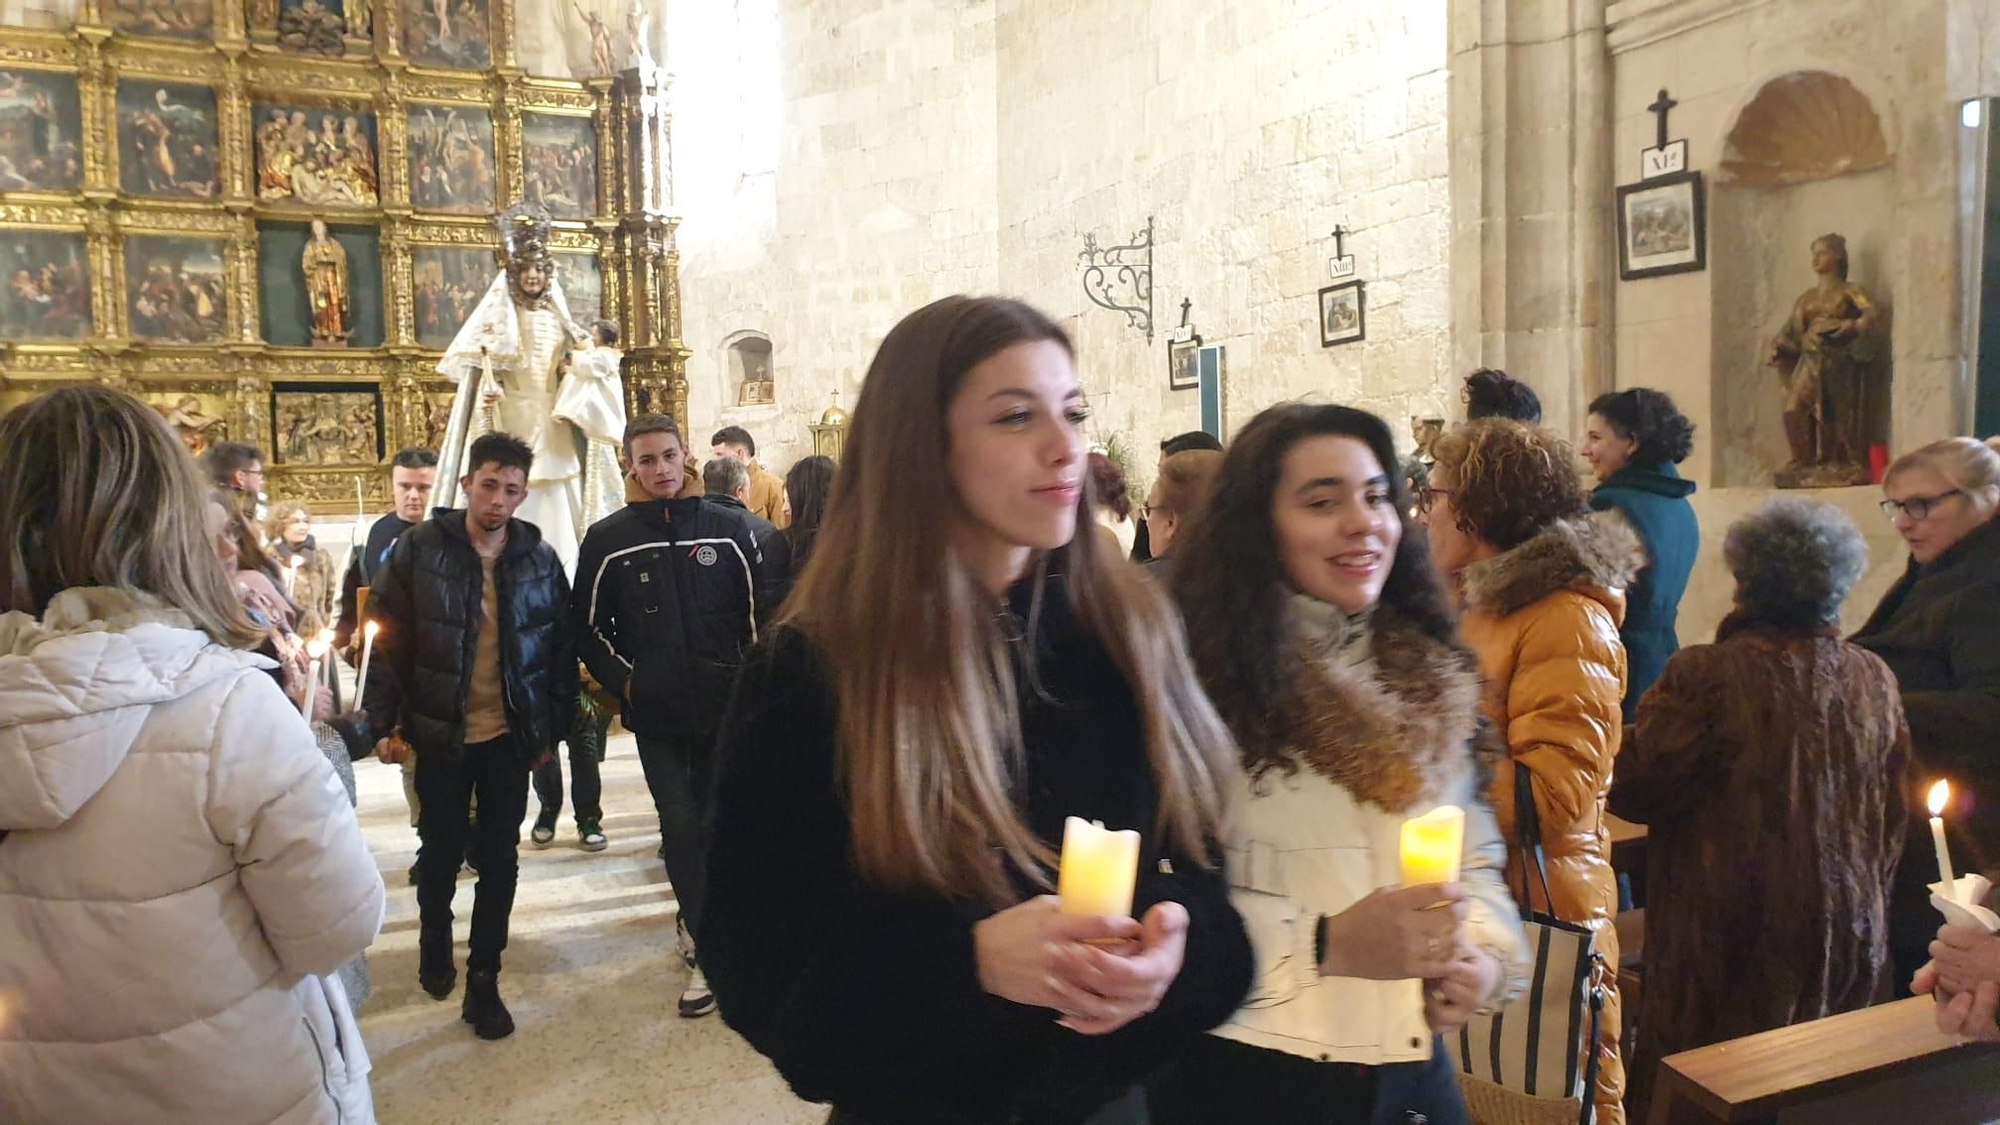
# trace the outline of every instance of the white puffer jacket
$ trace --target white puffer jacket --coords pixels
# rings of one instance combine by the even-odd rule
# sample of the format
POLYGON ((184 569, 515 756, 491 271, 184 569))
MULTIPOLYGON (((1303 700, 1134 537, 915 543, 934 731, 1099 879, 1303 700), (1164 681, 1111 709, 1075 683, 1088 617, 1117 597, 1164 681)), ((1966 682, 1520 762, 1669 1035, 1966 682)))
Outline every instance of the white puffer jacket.
POLYGON ((365 1059, 343 990, 322 978, 369 946, 383 921, 384 889, 345 794, 305 724, 255 657, 213 645, 180 614, 143 595, 93 588, 67 591, 54 598, 40 621, 21 613, 0 614, 0 827, 9 833, 0 844, 0 1119, 8 1122, 339 1123, 367 1122, 365 1059))

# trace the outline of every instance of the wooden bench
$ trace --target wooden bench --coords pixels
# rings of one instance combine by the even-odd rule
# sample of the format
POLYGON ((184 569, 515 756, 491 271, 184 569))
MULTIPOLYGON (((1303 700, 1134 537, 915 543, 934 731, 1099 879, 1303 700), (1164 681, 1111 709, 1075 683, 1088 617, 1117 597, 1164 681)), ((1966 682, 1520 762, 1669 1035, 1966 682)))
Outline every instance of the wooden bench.
POLYGON ((1818 1121, 1898 1121, 1924 1125, 1945 1122, 1984 1122, 2000 1117, 2000 1051, 1963 1043, 1936 1030, 1933 999, 1917 997, 1680 1053, 1662 1059, 1647 1125, 1681 1125, 1689 1122, 1768 1123, 1791 1119, 1818 1121), (1846 1095, 1866 1099, 1870 1089, 1893 1084, 1910 1088, 1884 1100, 1905 1110, 1888 1117, 1886 1108, 1863 1112, 1852 1106, 1827 1109, 1826 1100, 1846 1095), (1909 1099, 1940 1096, 1944 1101, 1918 1110, 1909 1099), (1968 1077, 1968 1069, 1985 1078, 1968 1077))

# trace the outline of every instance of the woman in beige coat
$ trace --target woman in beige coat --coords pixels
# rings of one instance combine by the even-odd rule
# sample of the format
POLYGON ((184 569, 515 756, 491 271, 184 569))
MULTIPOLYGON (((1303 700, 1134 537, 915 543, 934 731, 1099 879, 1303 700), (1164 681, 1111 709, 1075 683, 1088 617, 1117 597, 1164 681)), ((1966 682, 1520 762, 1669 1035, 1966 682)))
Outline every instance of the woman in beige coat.
POLYGON ((133 397, 88 384, 55 391, 0 418, 0 638, 0 1104, 8 1122, 140 1121, 303 1125, 372 1123, 364 1053, 344 989, 327 975, 367 947, 382 922, 384 888, 340 785, 302 718, 247 648, 262 637, 236 604, 205 535, 202 493, 193 465, 158 415, 133 397))

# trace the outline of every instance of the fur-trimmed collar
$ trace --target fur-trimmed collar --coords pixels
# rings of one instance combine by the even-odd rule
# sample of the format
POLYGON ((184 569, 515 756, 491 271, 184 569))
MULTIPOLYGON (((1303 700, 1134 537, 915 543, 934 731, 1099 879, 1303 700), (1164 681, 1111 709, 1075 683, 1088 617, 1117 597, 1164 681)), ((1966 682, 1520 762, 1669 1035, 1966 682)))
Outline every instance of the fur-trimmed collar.
POLYGON ((1301 678, 1305 746, 1294 749, 1295 760, 1363 800, 1395 814, 1409 810, 1441 792, 1447 780, 1465 765, 1479 727, 1481 682, 1473 656, 1424 634, 1413 624, 1384 605, 1373 614, 1372 663, 1320 660, 1301 638, 1297 647, 1306 672, 1301 678))
POLYGON ((1465 607, 1505 617, 1556 591, 1567 589, 1613 591, 1628 587, 1648 562, 1643 543, 1622 512, 1613 510, 1557 521, 1524 543, 1497 556, 1466 566, 1460 581, 1465 607))

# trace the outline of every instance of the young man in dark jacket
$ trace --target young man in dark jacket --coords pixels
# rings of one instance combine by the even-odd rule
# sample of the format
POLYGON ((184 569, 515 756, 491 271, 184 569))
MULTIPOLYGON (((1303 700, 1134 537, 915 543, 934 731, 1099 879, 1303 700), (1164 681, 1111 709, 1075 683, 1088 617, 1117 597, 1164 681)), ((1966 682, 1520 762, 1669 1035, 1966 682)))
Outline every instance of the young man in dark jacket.
MULTIPOLYGON (((630 473, 649 495, 590 527, 581 545, 571 609, 572 626, 590 673, 622 702, 623 722, 634 733, 644 772, 661 822, 662 852, 686 930, 698 943, 706 837, 703 828, 713 742, 745 654, 756 638, 759 549, 746 515, 708 502, 698 492, 684 496, 686 446, 673 420, 657 414, 636 416, 627 425, 623 445, 630 473)), ((678 1008, 685 1017, 705 1015, 715 1007, 704 978, 691 956, 692 977, 678 1008)))
POLYGON ((365 696, 374 735, 391 738, 380 755, 386 762, 414 752, 424 846, 419 869, 420 983, 437 1000, 448 996, 457 982, 452 947, 452 901, 473 798, 480 810, 472 849, 481 875, 475 890, 463 1017, 482 1039, 511 1035, 513 1023, 496 987, 518 875, 519 824, 525 815, 530 769, 553 753, 555 743, 568 732, 578 689, 576 655, 565 620, 569 588, 560 562, 534 525, 512 518, 526 495, 532 454, 524 442, 504 433, 490 433, 473 442, 462 484, 470 503, 465 510, 443 510, 402 536, 372 586, 369 615, 382 623, 365 696))
MULTIPOLYGON (((357 637, 363 627, 360 618, 360 590, 370 587, 402 534, 427 518, 437 470, 437 455, 429 449, 413 447, 400 450, 392 460, 390 472, 393 509, 371 524, 364 545, 352 553, 342 583, 339 616, 335 632, 335 648, 353 665, 358 666, 363 651, 357 637)), ((418 828, 420 801, 415 788, 413 760, 402 763, 402 780, 412 828, 418 828)), ((407 877, 412 886, 417 882, 418 870, 414 862, 407 877)))

